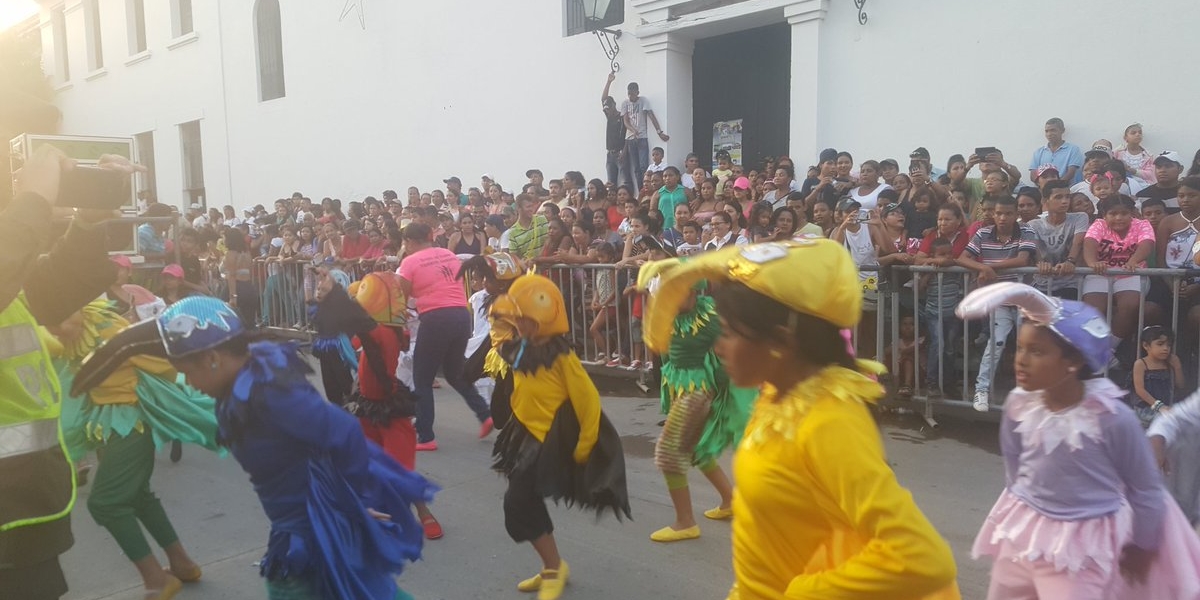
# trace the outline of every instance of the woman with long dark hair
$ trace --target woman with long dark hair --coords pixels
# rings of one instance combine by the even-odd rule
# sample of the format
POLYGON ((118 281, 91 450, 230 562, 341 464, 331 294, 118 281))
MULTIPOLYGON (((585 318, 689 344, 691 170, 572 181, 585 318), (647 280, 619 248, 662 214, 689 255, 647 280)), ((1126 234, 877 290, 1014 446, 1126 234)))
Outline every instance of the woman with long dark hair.
POLYGON ((224 238, 227 251, 221 266, 221 271, 228 283, 228 303, 237 310, 244 323, 252 325, 257 323, 260 310, 260 294, 252 279, 253 261, 248 248, 245 235, 239 229, 230 229, 225 232, 224 238))
POLYGON ((958 599, 953 555, 889 467, 871 408, 885 392, 871 376, 881 371, 881 365, 853 359, 843 332, 856 326, 861 314, 862 294, 854 261, 838 242, 820 239, 729 248, 698 257, 663 273, 646 318, 646 342, 653 351, 668 352, 675 317, 699 280, 717 282, 714 292, 722 331, 714 349, 734 385, 762 389, 734 460, 733 559, 735 581, 728 600, 775 598, 875 597, 897 599, 958 599))

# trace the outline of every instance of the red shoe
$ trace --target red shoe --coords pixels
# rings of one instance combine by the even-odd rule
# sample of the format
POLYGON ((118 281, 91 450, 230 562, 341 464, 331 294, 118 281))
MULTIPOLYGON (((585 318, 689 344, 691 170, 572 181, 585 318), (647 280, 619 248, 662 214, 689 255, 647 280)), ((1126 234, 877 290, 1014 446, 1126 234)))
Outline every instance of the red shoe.
POLYGON ((423 452, 432 451, 438 451, 438 445, 436 440, 432 440, 428 442, 420 442, 415 445, 415 450, 423 452))
POLYGON ((482 439, 488 436, 494 429, 494 423, 492 418, 488 417, 481 425, 479 433, 479 438, 482 439))
POLYGON ((431 540, 436 540, 442 538, 444 534, 443 530, 440 524, 433 515, 428 515, 421 520, 422 525, 426 539, 431 540))

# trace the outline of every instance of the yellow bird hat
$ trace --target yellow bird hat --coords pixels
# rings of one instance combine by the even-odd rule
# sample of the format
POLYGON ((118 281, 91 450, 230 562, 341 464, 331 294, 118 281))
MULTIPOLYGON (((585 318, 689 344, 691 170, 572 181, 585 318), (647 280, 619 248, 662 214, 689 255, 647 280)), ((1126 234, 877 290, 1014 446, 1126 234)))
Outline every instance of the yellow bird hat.
POLYGON ((548 338, 568 333, 569 327, 566 308, 561 292, 552 280, 540 275, 530 273, 516 278, 506 293, 498 297, 493 304, 489 313, 494 327, 515 336, 518 319, 524 317, 532 320, 538 324, 537 338, 548 338))
POLYGON ((405 327, 408 318, 407 299, 400 285, 399 276, 390 272, 370 272, 362 280, 351 284, 348 294, 357 301, 371 318, 381 325, 392 327, 405 327))
POLYGON ((861 317, 862 291, 855 262, 841 244, 823 237, 731 247, 682 261, 678 259, 652 262, 643 266, 639 275, 639 288, 652 293, 644 318, 644 341, 653 351, 662 352, 668 348, 674 319, 693 286, 701 280, 739 283, 796 311, 823 319, 843 329, 855 327, 861 317))

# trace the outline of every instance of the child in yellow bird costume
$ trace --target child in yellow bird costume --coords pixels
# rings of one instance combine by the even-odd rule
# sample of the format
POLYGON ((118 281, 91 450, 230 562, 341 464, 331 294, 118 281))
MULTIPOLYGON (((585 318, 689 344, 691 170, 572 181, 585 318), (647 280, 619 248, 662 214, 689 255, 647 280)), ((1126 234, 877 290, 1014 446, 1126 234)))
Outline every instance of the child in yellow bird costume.
MULTIPOLYGON (((153 472, 155 450, 174 440, 192 443, 217 451, 214 400, 188 387, 165 359, 141 355, 128 359, 98 386, 80 397, 65 396, 61 418, 63 435, 73 460, 77 460, 89 450, 95 450, 99 460, 87 506, 96 523, 106 528, 130 561, 140 570, 148 598, 162 599, 174 597, 183 583, 199 580, 200 568, 186 553, 158 498, 150 491, 149 482, 153 472), (169 569, 164 571, 141 532, 144 526, 169 558, 169 569)), ((52 330, 56 343, 50 345, 64 393, 70 389, 80 363, 95 349, 129 325, 106 301, 95 301, 52 330)))
POLYGON ((498 342, 499 356, 510 365, 513 381, 510 400, 512 415, 495 444, 493 468, 507 476, 508 485, 503 504, 507 532, 515 542, 530 542, 544 563, 541 573, 517 584, 520 591, 538 591, 539 600, 559 599, 569 576, 568 564, 560 558, 553 535, 553 526, 544 502, 545 497, 601 513, 611 509, 618 519, 631 517, 626 486, 624 458, 619 434, 601 411, 599 393, 564 335, 569 331, 566 308, 560 290, 546 277, 529 273, 516 279, 505 294, 496 299, 490 311, 493 339, 498 342))
POLYGON ((853 328, 860 318, 862 297, 855 265, 849 254, 835 241, 817 239, 733 247, 707 254, 661 272, 657 294, 645 318, 645 343, 658 353, 668 351, 676 313, 699 280, 712 282, 723 332, 714 347, 735 386, 762 388, 734 460, 733 541, 734 582, 728 600, 949 600, 958 598, 952 552, 898 482, 888 463, 870 408, 884 392, 870 376, 883 370, 876 364, 852 359, 839 330, 853 328))

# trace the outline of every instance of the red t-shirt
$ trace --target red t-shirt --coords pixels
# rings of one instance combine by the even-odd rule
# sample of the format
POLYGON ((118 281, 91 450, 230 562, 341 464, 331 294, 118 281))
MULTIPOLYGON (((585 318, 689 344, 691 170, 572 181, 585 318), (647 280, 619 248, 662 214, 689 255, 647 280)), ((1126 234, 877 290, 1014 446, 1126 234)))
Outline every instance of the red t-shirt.
POLYGON ((360 258, 371 248, 371 243, 368 236, 360 233, 357 240, 351 240, 349 236, 342 236, 342 247, 338 258, 345 259, 355 259, 360 258))
POLYGON ((378 400, 384 399, 386 395, 385 387, 387 379, 393 379, 393 385, 397 385, 394 374, 397 370, 399 355, 401 351, 400 341, 395 332, 383 326, 377 326, 367 334, 381 350, 383 360, 386 373, 377 374, 373 371, 365 353, 360 356, 358 373, 359 379, 359 389, 362 396, 369 399, 378 400))
MULTIPOLYGON (((960 229, 951 241, 952 247, 952 256, 957 259, 965 249, 972 236, 969 232, 964 231, 960 229)), ((919 247, 919 252, 923 253, 927 256, 932 256, 932 242, 938 237, 938 233, 935 229, 925 236, 921 241, 919 247)))

